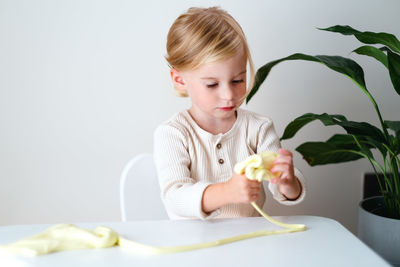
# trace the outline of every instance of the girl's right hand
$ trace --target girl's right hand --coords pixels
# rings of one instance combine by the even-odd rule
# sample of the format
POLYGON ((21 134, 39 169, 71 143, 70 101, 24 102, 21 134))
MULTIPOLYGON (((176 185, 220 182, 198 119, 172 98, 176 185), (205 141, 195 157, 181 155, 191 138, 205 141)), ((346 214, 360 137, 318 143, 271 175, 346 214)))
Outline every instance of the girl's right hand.
POLYGON ((229 203, 248 203, 256 201, 259 197, 261 189, 262 183, 255 180, 251 180, 247 178, 244 174, 242 175, 234 173, 230 179, 225 183, 225 187, 226 197, 230 200, 229 203))

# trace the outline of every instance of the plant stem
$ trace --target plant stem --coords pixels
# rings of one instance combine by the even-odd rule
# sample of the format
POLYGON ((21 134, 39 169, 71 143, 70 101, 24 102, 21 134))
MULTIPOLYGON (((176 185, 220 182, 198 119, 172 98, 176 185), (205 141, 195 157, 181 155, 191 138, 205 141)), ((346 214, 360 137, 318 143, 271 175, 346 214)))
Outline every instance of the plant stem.
POLYGON ((376 111, 381 125, 384 132, 385 137, 388 143, 389 141, 389 134, 385 125, 378 106, 374 98, 373 97, 366 88, 361 85, 353 79, 348 76, 351 80, 357 84, 360 88, 368 97, 372 103, 376 111))
MULTIPOLYGON (((397 164, 399 160, 397 156, 386 144, 383 144, 388 151, 390 160, 389 164, 391 168, 392 175, 392 179, 395 187, 395 193, 398 195, 400 195, 399 176, 398 166, 397 164)), ((399 212, 400 214, 400 209, 399 212)))
POLYGON ((397 195, 400 195, 399 180, 399 175, 397 163, 395 157, 397 156, 393 156, 390 160, 391 161, 392 171, 393 178, 395 187, 395 191, 397 195))
MULTIPOLYGON (((383 192, 383 187, 379 177, 379 175, 370 157, 366 154, 365 153, 365 157, 368 159, 374 170, 376 178, 377 178, 378 184, 381 192, 383 192)), ((353 135, 352 136, 356 143, 358 147, 362 150, 363 150, 363 148, 357 137, 358 136, 353 135)), ((387 189, 387 183, 385 183, 386 191, 387 189)), ((386 164, 384 164, 385 170, 386 172, 386 164)), ((385 159, 383 152, 382 154, 384 159, 385 159)))

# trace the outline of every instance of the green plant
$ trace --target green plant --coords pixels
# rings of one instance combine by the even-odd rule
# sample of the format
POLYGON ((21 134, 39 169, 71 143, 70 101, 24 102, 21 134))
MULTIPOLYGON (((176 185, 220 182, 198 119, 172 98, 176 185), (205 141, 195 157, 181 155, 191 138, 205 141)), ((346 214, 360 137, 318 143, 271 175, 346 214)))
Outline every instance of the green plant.
MULTIPOLYGON (((260 68, 256 73, 255 82, 251 92, 247 98, 247 102, 253 97, 267 77, 274 66, 283 61, 303 60, 321 63, 333 70, 349 77, 362 91, 369 99, 375 108, 380 124, 379 128, 366 122, 349 121, 345 116, 338 114, 321 114, 307 113, 295 119, 286 126, 281 140, 292 138, 303 126, 315 120, 321 121, 325 126, 338 125, 344 129, 345 133, 336 134, 324 142, 306 142, 295 148, 311 166, 345 162, 365 158, 369 160, 376 174, 382 194, 391 217, 400 218, 400 186, 399 171, 400 161, 399 157, 400 151, 400 121, 383 120, 381 113, 375 100, 367 88, 364 78, 364 72, 360 65, 351 59, 339 56, 333 56, 321 55, 313 56, 297 53, 286 57, 269 62, 260 68), (373 149, 379 151, 383 162, 379 163, 372 153, 373 149), (384 179, 380 181, 378 171, 384 175, 384 179)), ((358 54, 372 57, 382 63, 388 71, 395 91, 400 95, 400 42, 394 35, 386 33, 361 32, 349 26, 336 25, 321 30, 340 33, 344 35, 352 35, 365 45, 360 47, 353 51, 358 54), (378 48, 370 44, 384 45, 378 48)))

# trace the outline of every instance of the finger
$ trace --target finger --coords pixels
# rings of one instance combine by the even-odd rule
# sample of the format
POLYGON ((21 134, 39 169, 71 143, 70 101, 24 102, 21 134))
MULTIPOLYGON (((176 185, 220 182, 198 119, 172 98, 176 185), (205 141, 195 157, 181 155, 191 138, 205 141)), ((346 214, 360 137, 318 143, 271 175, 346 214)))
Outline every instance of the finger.
MULTIPOLYGON (((279 173, 279 177, 276 178, 278 179, 290 179, 291 177, 289 170, 285 169, 283 169, 278 171, 275 173, 279 173)), ((278 183, 280 182, 279 180, 278 183)))
POLYGON ((286 172, 290 169, 290 165, 285 163, 286 164, 276 164, 271 168, 271 172, 275 173, 280 172, 286 172))
POLYGON ((284 156, 288 156, 292 157, 292 152, 286 149, 281 148, 278 150, 279 154, 280 154, 284 156))
POLYGON ((254 185, 250 185, 249 188, 251 190, 260 190, 261 188, 261 186, 254 185))
POLYGON ((251 191, 255 193, 259 193, 261 191, 261 187, 254 187, 256 188, 252 188, 251 191))
POLYGON ((258 199, 259 198, 259 194, 252 194, 250 197, 251 201, 254 201, 258 199))
POLYGON ((275 164, 284 163, 291 164, 292 162, 292 158, 288 156, 279 156, 281 157, 276 158, 273 163, 275 164))
POLYGON ((251 190, 256 190, 257 192, 261 190, 261 185, 250 185, 249 188, 251 190))
POLYGON ((249 178, 248 183, 249 185, 253 187, 253 186, 256 187, 260 187, 262 183, 256 180, 250 180, 249 178))

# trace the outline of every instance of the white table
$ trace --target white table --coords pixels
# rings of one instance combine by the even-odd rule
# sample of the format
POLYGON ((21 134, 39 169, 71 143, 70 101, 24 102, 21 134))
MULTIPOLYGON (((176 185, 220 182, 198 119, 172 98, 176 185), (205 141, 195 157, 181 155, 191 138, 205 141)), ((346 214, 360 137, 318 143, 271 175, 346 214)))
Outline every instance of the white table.
MULTIPOLYGON (((126 266, 213 266, 274 266, 278 267, 289 266, 375 266, 389 266, 385 261, 336 221, 327 218, 312 216, 276 216, 277 220, 288 223, 299 223, 307 225, 307 230, 303 232, 254 238, 216 247, 173 254, 151 256, 134 254, 123 250, 117 247, 93 250, 66 251, 32 258, 25 258, 4 253, 0 254, 0 266, 42 266, 57 267, 66 266, 70 267, 109 266, 121 267, 126 266)), ((101 223, 81 223, 76 225, 93 230, 97 225, 104 225, 112 228, 125 238, 152 245, 168 246, 188 244, 219 239, 253 231, 279 228, 261 217, 254 218, 224 219, 205 221, 194 220, 180 221, 138 221, 123 223, 119 222, 101 223)), ((14 225, 0 227, 0 244, 6 244, 43 231, 51 225, 14 225)))

